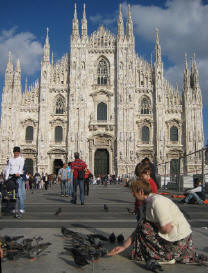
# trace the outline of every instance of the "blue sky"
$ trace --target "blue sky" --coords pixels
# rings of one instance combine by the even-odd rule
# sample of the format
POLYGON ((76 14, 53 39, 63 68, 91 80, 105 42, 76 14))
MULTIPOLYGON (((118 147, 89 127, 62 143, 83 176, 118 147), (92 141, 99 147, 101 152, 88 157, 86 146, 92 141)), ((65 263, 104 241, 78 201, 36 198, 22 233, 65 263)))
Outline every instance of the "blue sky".
MULTIPOLYGON (((131 4, 136 45, 136 52, 149 62, 151 53, 154 53, 154 33, 155 27, 159 28, 160 43, 162 48, 163 59, 165 70, 165 76, 174 86, 177 80, 181 90, 183 68, 184 66, 184 54, 187 52, 190 64, 190 58, 196 53, 202 91, 203 95, 204 111, 205 144, 208 139, 208 125, 207 121, 208 111, 208 34, 207 28, 208 22, 208 0, 131 0, 127 2, 122 2, 118 0, 107 0, 103 1, 89 0, 84 1, 76 0, 79 21, 81 22, 83 7, 83 3, 86 2, 86 10, 88 22, 88 33, 94 32, 100 24, 104 24, 108 28, 116 34, 118 9, 120 3, 122 3, 124 19, 126 22, 127 8, 127 4, 131 4)), ((51 49, 54 54, 54 60, 55 62, 65 54, 69 50, 69 46, 74 8, 74 1, 67 0, 55 1, 48 0, 40 1, 21 0, 21 1, 12 0, 8 1, 1 1, 0 6, 0 92, 2 91, 4 80, 4 73, 8 58, 8 51, 11 50, 14 57, 14 63, 19 53, 21 59, 22 69, 22 76, 23 88, 26 76, 31 84, 40 74, 40 64, 46 31, 46 27, 49 27, 49 34, 51 49)))

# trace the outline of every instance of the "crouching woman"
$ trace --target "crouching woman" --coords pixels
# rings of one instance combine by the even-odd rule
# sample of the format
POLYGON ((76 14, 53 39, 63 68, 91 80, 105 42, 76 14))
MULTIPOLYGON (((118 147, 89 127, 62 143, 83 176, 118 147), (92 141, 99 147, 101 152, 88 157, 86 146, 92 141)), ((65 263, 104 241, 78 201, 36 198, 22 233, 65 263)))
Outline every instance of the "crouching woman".
POLYGON ((143 221, 140 220, 135 230, 127 240, 123 246, 116 247, 108 253, 109 256, 113 256, 127 249, 130 245, 134 244, 135 250, 137 257, 143 257, 146 262, 153 260, 160 264, 189 263, 197 263, 206 264, 207 257, 201 255, 197 255, 193 247, 192 238, 192 231, 189 224, 182 213, 174 202, 173 202, 168 198, 157 194, 153 194, 151 188, 150 184, 143 180, 140 179, 132 183, 132 192, 136 199, 143 202, 142 204, 143 214, 143 221))

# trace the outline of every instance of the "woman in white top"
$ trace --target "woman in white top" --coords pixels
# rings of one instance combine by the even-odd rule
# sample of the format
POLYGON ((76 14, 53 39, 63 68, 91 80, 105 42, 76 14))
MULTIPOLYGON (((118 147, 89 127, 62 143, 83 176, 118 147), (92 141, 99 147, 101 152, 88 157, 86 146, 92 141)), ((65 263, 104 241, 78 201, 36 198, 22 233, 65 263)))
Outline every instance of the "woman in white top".
POLYGON ((156 194, 152 194, 150 184, 140 179, 132 183, 132 191, 137 200, 143 201, 142 209, 143 211, 143 220, 139 222, 136 229, 123 245, 115 248, 108 253, 109 256, 113 256, 123 251, 134 243, 135 247, 135 257, 142 257, 146 262, 153 261, 159 264, 173 264, 177 262, 180 263, 197 263, 206 264, 207 257, 203 255, 197 255, 193 247, 192 239, 191 235, 192 231, 189 224, 182 213, 176 205, 176 204, 166 197, 156 194))

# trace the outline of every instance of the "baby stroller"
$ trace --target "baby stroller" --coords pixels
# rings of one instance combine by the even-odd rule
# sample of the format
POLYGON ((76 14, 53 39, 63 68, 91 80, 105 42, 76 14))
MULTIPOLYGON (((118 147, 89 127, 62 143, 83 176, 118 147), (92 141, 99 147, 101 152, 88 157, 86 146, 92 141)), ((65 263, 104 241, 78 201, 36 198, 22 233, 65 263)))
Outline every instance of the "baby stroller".
POLYGON ((17 179, 15 175, 12 175, 8 180, 3 183, 1 187, 2 199, 1 209, 2 215, 11 215, 15 209, 16 205, 16 198, 18 190, 18 186, 17 179))

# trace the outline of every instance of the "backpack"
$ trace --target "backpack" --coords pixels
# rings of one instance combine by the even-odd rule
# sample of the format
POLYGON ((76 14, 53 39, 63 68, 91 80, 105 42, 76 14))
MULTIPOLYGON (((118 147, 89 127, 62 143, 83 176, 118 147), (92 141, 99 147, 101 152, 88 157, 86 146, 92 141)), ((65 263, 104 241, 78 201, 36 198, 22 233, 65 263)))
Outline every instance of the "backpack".
POLYGON ((85 176, 85 171, 83 170, 78 170, 78 179, 83 180, 85 176))
POLYGON ((18 183, 15 177, 12 177, 12 178, 8 180, 4 183, 4 187, 7 192, 11 192, 15 190, 17 193, 18 189, 18 183))

